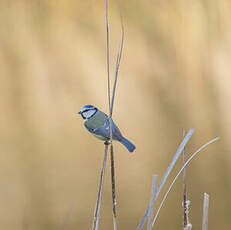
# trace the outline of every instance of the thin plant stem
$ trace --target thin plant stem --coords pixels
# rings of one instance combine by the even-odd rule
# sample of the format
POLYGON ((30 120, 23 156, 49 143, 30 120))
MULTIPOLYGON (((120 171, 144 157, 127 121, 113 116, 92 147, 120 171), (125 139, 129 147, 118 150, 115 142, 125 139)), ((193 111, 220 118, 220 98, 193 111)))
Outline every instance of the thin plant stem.
POLYGON ((114 103, 115 93, 116 88, 117 84, 118 75, 120 64, 122 54, 124 39, 124 27, 122 19, 122 15, 121 18, 121 32, 122 30, 121 38, 118 49, 117 56, 115 72, 115 76, 113 85, 113 89, 111 105, 110 112, 110 113, 112 117, 114 103))
POLYGON ((118 229, 117 228, 116 215, 117 217, 116 208, 116 196, 115 179, 115 175, 114 158, 114 152, 112 143, 110 147, 111 159, 111 177, 112 191, 112 195, 113 211, 113 222, 114 230, 118 229))
POLYGON ((107 54, 107 80, 108 96, 109 112, 109 123, 110 137, 110 141, 112 144, 112 121, 111 116, 112 118, 111 109, 111 98, 110 81, 110 59, 109 38, 109 26, 108 9, 108 0, 106 0, 106 32, 107 54))
POLYGON ((114 86, 113 84, 112 104, 111 101, 110 80, 110 67, 109 36, 109 29, 108 4, 108 0, 106 0, 106 33, 107 65, 107 83, 108 93, 109 115, 109 120, 110 138, 110 142, 108 141, 105 142, 105 147, 103 164, 102 168, 101 173, 99 188, 97 201, 94 216, 93 226, 92 230, 98 230, 98 226, 100 214, 100 210, 102 198, 102 191, 103 185, 106 166, 108 147, 109 143, 111 146, 110 145, 111 155, 111 175, 112 189, 113 211, 113 220, 114 230, 118 229, 117 228, 116 217, 116 198, 115 179, 114 158, 114 154, 112 142, 113 138, 112 133, 112 115, 114 102, 115 92, 117 81, 118 72, 120 63, 121 56, 122 52, 124 31, 122 22, 122 38, 120 43, 117 58, 115 75, 114 86))
POLYGON ((207 230, 208 228, 208 216, 209 200, 209 195, 206 193, 204 193, 204 197, 203 208, 203 215, 202 226, 202 230, 207 230))
POLYGON ((107 80, 108 96, 109 110, 110 112, 111 104, 111 100, 110 83, 110 55, 109 50, 110 52, 109 47, 109 27, 108 10, 108 0, 106 0, 106 44, 107 48, 106 46, 107 52, 107 80))
POLYGON ((111 107, 112 109, 111 101, 110 82, 110 62, 109 43, 109 29, 108 10, 108 0, 106 0, 106 19, 107 45, 107 72, 108 90, 108 94, 109 112, 109 123, 110 137, 110 141, 111 147, 110 145, 111 159, 111 176, 112 190, 112 194, 113 212, 113 222, 114 230, 118 229, 117 228, 116 219, 116 208, 115 185, 115 181, 114 158, 113 154, 112 135, 112 118, 111 107))
POLYGON ((186 135, 178 149, 172 160, 163 177, 159 185, 157 190, 157 194, 157 198, 159 194, 168 177, 174 166, 181 153, 185 147, 187 143, 191 137, 194 132, 193 128, 192 130, 191 128, 188 133, 186 135))
MULTIPOLYGON (((175 164, 181 153, 191 137, 194 132, 193 128, 192 130, 191 128, 188 133, 185 136, 183 140, 177 150, 169 166, 165 172, 164 176, 163 176, 161 181, 157 189, 157 191, 155 195, 155 200, 157 199, 160 192, 168 177, 175 164)), ((148 214, 148 211, 149 207, 147 207, 145 211, 145 213, 141 220, 139 226, 138 224, 137 230, 139 230, 143 229, 143 227, 147 218, 148 214)))
MULTIPOLYGON (((122 19, 121 18, 122 35, 121 42, 120 40, 117 56, 115 72, 115 76, 113 86, 112 98, 111 103, 109 100, 109 120, 110 130, 111 156, 111 173, 112 193, 113 213, 113 224, 114 230, 118 229, 117 228, 117 223, 116 218, 117 214, 116 209, 116 195, 115 180, 115 176, 114 157, 114 151, 112 141, 113 140, 112 135, 112 117, 114 104, 115 94, 118 76, 118 74, 120 63, 122 53, 124 37, 124 29, 122 21, 122 19)), ((110 95, 110 85, 109 66, 109 58, 107 58, 108 62, 108 95, 110 95)), ((107 29, 108 27, 108 13, 106 14, 107 18, 107 29)), ((107 31, 107 41, 109 40, 108 30, 107 31)), ((107 55, 109 55, 109 51, 108 50, 107 55)), ((107 43, 109 47, 109 42, 107 42, 107 43)), ((108 11, 108 8, 105 10, 108 11)), ((106 49, 109 50, 109 49, 110 48, 106 49)))
POLYGON ((181 168, 172 182, 164 196, 164 197, 157 211, 153 221, 152 225, 153 227, 159 214, 160 210, 162 207, 169 193, 175 182, 184 169, 198 153, 209 145, 213 143, 219 139, 218 137, 217 137, 213 139, 202 146, 195 152, 193 153, 185 163, 182 168, 181 168))
MULTIPOLYGON (((185 229, 188 223, 188 219, 187 206, 186 204, 187 200, 187 196, 186 179, 186 168, 184 168, 183 173, 183 230, 185 229)), ((184 147, 183 152, 183 165, 185 164, 186 158, 186 147, 184 147)), ((185 129, 183 132, 183 138, 185 135, 185 129)))
POLYGON ((157 179, 157 175, 153 175, 152 186, 152 190, 149 206, 148 217, 147 230, 152 230, 152 219, 154 210, 155 196, 157 185, 156 187, 157 179))
POLYGON ((113 146, 113 145, 110 146, 111 160, 111 177, 112 187, 112 191, 113 207, 113 213, 115 217, 116 215, 116 198, 115 183, 115 172, 114 161, 113 146))
POLYGON ((94 215, 93 228, 91 229, 95 230, 98 230, 98 227, 100 215, 100 211, 102 199, 102 191, 104 180, 105 171, 106 167, 107 156, 108 148, 108 143, 105 142, 105 146, 104 155, 103 163, 101 171, 100 181, 99 185, 99 189, 98 193, 96 206, 94 215))

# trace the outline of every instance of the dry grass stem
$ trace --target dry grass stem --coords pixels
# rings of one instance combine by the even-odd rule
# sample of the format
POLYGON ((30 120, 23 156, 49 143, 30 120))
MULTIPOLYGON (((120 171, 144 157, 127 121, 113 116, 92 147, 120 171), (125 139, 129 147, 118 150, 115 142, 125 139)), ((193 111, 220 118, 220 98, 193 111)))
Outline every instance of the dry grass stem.
POLYGON ((185 205, 184 203, 185 207, 184 205, 184 211, 186 219, 186 223, 183 228, 185 230, 190 230, 192 227, 192 225, 189 221, 189 212, 190 200, 186 200, 185 205))
MULTIPOLYGON (((114 157, 114 152, 112 142, 113 141, 112 136, 112 116, 114 103, 115 93, 117 82, 118 74, 120 63, 122 53, 124 37, 124 29, 123 24, 121 19, 122 35, 122 37, 119 46, 117 56, 116 66, 115 73, 115 77, 113 87, 112 99, 111 101, 110 79, 110 67, 109 36, 109 29, 108 4, 108 0, 106 0, 106 35, 107 57, 107 84, 108 92, 109 114, 109 122, 110 138, 110 142, 109 144, 111 144, 110 148, 111 164, 111 174, 112 192, 113 214, 113 222, 114 230, 118 229, 117 228, 116 213, 116 197, 115 178, 114 157)), ((94 230, 98 229, 98 225, 100 214, 100 209, 102 197, 102 190, 104 178, 106 163, 107 158, 108 144, 109 143, 105 143, 105 149, 103 165, 102 169, 101 174, 99 189, 97 203, 95 211, 93 227, 94 230)))
POLYGON ((115 92, 117 84, 118 75, 120 64, 122 54, 124 39, 124 27, 122 19, 122 16, 121 18, 121 29, 122 35, 121 33, 121 38, 118 49, 116 62, 115 75, 114 79, 113 88, 112 98, 110 112, 111 116, 112 116, 114 104, 115 92))
POLYGON ((112 193, 113 213, 113 224, 114 230, 118 229, 117 228, 116 213, 116 197, 115 178, 114 158, 114 152, 112 142, 112 117, 114 104, 115 94, 118 76, 118 74, 120 63, 123 48, 124 34, 124 29, 123 24, 121 19, 122 35, 122 36, 121 40, 119 44, 117 56, 115 72, 115 76, 113 86, 112 98, 110 101, 110 80, 109 61, 109 32, 108 13, 108 1, 106 0, 106 19, 107 39, 107 61, 108 81, 108 88, 109 108, 109 116, 110 136, 110 140, 111 146, 110 150, 111 156, 111 173, 112 193))
POLYGON ((106 167, 107 156, 108 148, 108 144, 105 144, 104 157, 101 173, 99 186, 99 190, 98 193, 96 206, 94 215, 93 228, 91 229, 96 230, 98 230, 98 226, 100 215, 100 210, 102 199, 102 191, 104 180, 105 171, 106 167))
POLYGON ((110 55, 108 54, 110 54, 109 50, 110 52, 109 45, 109 28, 108 11, 108 0, 106 0, 106 41, 107 57, 107 81, 108 95, 109 111, 111 110, 111 100, 110 83, 110 55))
MULTIPOLYGON (((169 175, 175 164, 181 153, 191 137, 194 132, 193 128, 192 130, 191 128, 184 138, 177 150, 176 153, 173 158, 162 179, 157 189, 156 195, 155 198, 156 200, 158 196, 169 175)), ((137 230, 141 230, 142 229, 144 225, 148 215, 148 211, 149 207, 148 206, 143 217, 138 227, 137 226, 137 230)))
POLYGON ((157 196, 156 196, 157 198, 159 194, 169 175, 173 168, 181 153, 185 147, 191 137, 194 132, 193 128, 192 130, 191 128, 184 138, 177 151, 172 160, 163 177, 158 187, 157 192, 157 196))
POLYGON ((157 185, 156 187, 157 181, 157 175, 153 175, 152 185, 152 189, 150 201, 149 206, 148 215, 147 230, 151 230, 152 228, 152 220, 154 213, 154 205, 155 201, 156 191, 157 185))
POLYGON ((181 169, 179 171, 171 184, 168 189, 164 196, 164 197, 157 211, 153 221, 153 225, 152 225, 153 227, 159 214, 160 210, 161 209, 163 205, 165 200, 166 200, 167 196, 169 193, 175 182, 184 169, 198 153, 209 145, 213 143, 219 139, 218 137, 217 137, 213 139, 202 146, 195 152, 193 153, 185 163, 181 169))
POLYGON ((203 215, 202 226, 202 230, 207 230, 208 228, 208 216, 209 200, 209 195, 205 193, 204 192, 204 196, 203 209, 203 215))
POLYGON ((116 216, 116 198, 115 181, 115 175, 114 158, 114 154, 112 142, 110 147, 111 165, 111 175, 112 191, 112 195, 113 211, 113 223, 114 229, 117 229, 116 216))
MULTIPOLYGON (((188 216, 187 203, 186 205, 187 200, 187 196, 186 179, 186 168, 184 168, 183 173, 183 229, 185 230, 186 227, 188 223, 188 216)), ((183 165, 185 164, 186 158, 186 147, 184 147, 183 154, 183 165)), ((185 129, 183 132, 183 136, 185 136, 185 129)))

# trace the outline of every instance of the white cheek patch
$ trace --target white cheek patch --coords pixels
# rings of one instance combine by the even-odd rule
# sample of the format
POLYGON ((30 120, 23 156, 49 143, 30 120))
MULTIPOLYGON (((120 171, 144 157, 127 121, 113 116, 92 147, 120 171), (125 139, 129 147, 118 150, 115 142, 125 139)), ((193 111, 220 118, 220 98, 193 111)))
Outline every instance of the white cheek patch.
POLYGON ((95 112, 95 110, 89 110, 87 111, 82 113, 85 118, 88 118, 92 116, 95 112))

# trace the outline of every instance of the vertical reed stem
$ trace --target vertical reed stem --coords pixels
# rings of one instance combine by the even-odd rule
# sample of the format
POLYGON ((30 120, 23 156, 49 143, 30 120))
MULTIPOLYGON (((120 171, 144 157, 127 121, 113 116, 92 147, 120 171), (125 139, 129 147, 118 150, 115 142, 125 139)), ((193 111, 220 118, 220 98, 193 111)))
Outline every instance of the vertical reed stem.
POLYGON ((102 191, 104 180, 105 171, 106 167, 107 156, 108 148, 108 144, 106 141, 105 144, 104 157, 101 173, 99 187, 98 195, 97 200, 94 216, 93 226, 92 229, 94 230, 98 230, 98 226, 100 215, 100 211, 102 199, 102 191))

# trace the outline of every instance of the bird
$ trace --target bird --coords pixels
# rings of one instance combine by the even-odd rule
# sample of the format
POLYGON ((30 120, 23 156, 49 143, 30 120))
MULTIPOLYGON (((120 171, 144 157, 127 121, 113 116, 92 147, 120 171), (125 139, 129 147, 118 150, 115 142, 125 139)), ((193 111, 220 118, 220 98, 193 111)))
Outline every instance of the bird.
MULTIPOLYGON (((105 141, 105 144, 108 144, 110 139, 110 121, 109 117, 105 113, 101 111, 96 107, 92 105, 84 105, 77 114, 80 114, 85 121, 84 124, 85 128, 96 137, 101 140, 105 141)), ((112 124, 112 139, 118 141, 126 147, 129 152, 133 152, 136 148, 134 144, 132 143, 122 135, 119 129, 112 119, 111 126, 112 124)))

